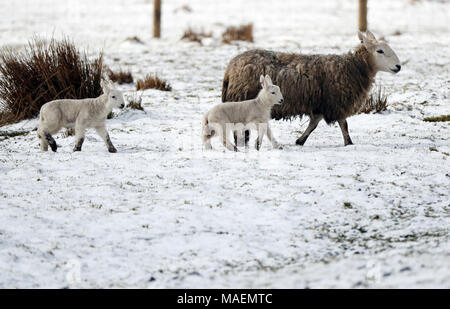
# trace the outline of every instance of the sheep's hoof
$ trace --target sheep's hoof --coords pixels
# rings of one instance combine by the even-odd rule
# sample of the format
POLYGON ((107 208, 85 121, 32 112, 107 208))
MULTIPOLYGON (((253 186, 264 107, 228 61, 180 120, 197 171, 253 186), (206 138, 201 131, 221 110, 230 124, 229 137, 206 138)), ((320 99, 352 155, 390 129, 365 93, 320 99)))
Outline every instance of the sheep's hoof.
POLYGON ((114 148, 108 148, 108 151, 111 153, 115 153, 118 151, 114 148))
POLYGON ((306 141, 307 140, 304 140, 300 138, 296 140, 296 145, 303 146, 306 141))
POLYGON ((74 147, 73 152, 81 152, 81 148, 75 148, 74 147))
POLYGON ((348 141, 350 142, 346 142, 345 141, 344 146, 353 145, 354 145, 352 141, 348 141))

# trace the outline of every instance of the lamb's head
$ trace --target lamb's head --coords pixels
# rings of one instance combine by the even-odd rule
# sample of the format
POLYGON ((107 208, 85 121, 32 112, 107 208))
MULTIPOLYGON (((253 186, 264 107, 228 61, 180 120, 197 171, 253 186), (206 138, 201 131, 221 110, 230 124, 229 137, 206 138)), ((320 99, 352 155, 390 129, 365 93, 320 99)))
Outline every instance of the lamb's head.
POLYGON ((107 104, 112 108, 124 108, 125 104, 125 103, 122 92, 118 90, 112 89, 110 85, 107 85, 102 82, 102 86, 104 94, 105 95, 107 96, 107 104))
POLYGON ((375 68, 377 71, 381 71, 393 73, 398 73, 401 68, 401 64, 399 59, 395 53, 392 49, 387 43, 382 41, 378 41, 375 37, 370 31, 366 31, 366 35, 365 35, 359 31, 358 36, 362 43, 370 53, 374 56, 375 68))
POLYGON ((258 96, 260 97, 262 101, 266 103, 271 105, 275 105, 282 104, 284 100, 279 87, 273 84, 271 79, 269 75, 264 76, 262 74, 260 77, 260 81, 262 88, 262 89, 258 96))

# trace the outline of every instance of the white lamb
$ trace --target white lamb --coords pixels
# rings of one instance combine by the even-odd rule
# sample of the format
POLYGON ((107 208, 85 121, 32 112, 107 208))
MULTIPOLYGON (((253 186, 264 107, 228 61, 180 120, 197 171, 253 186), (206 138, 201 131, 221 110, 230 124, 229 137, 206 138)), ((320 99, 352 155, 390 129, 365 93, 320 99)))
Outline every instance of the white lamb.
POLYGON ((57 145, 52 135, 60 131, 61 128, 75 128, 75 136, 76 143, 73 151, 80 151, 85 138, 85 130, 88 128, 94 128, 100 137, 104 140, 109 152, 113 153, 117 152, 111 141, 105 126, 105 120, 113 108, 124 108, 124 99, 121 91, 115 90, 102 83, 103 94, 96 98, 92 98, 77 100, 64 99, 52 101, 45 104, 41 107, 40 114, 40 121, 37 133, 42 151, 48 151, 48 145, 55 153, 57 150, 57 145))

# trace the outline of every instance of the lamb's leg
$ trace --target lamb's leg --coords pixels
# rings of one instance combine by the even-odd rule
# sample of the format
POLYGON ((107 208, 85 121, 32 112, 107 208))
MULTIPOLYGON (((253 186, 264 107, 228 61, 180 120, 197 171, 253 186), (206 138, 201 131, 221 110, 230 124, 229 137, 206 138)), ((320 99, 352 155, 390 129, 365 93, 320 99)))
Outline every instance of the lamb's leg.
POLYGON ((77 125, 75 129, 76 134, 75 137, 76 142, 73 150, 74 152, 79 151, 81 151, 82 145, 84 141, 85 135, 85 128, 79 125, 77 125))
POLYGON ((268 123, 267 126, 267 136, 272 145, 273 148, 282 149, 284 148, 278 143, 274 137, 270 127, 268 123))
POLYGON ((255 143, 255 148, 259 151, 262 144, 262 141, 266 131, 268 130, 268 124, 259 124, 258 127, 258 136, 255 143))
POLYGON ((104 141, 110 153, 116 153, 117 151, 111 141, 108 133, 105 126, 98 126, 100 127, 96 127, 95 129, 97 133, 104 141))
POLYGON ((203 146, 204 146, 206 150, 212 150, 211 139, 214 136, 215 132, 215 131, 210 128, 209 125, 205 125, 204 129, 203 127, 203 132, 202 136, 203 146))
POLYGON ((39 129, 37 135, 40 141, 40 147, 41 151, 48 151, 48 145, 49 145, 46 138, 45 139, 45 134, 40 130, 39 129))
POLYGON ((228 150, 237 152, 238 150, 236 145, 233 146, 228 140, 227 133, 228 133, 227 130, 226 125, 222 125, 222 142, 223 144, 228 150))
POLYGON ((350 145, 354 144, 353 143, 350 137, 348 130, 348 125, 346 119, 342 119, 344 120, 338 120, 339 125, 341 129, 341 131, 343 135, 344 140, 344 144, 345 146, 350 145))
POLYGON ((318 124, 323 118, 323 116, 321 115, 314 115, 310 117, 310 121, 308 126, 304 133, 303 133, 301 137, 296 140, 296 144, 303 146, 309 136, 316 128, 318 124))
POLYGON ((244 143, 246 148, 248 148, 248 144, 250 139, 250 130, 246 130, 244 133, 244 143))

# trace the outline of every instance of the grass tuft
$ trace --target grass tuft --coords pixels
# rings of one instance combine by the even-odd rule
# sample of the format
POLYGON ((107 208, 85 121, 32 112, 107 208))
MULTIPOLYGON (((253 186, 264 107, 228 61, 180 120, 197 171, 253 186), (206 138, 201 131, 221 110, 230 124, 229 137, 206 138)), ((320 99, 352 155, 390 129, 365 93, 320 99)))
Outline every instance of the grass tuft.
POLYGON ((222 35, 222 42, 226 44, 229 44, 234 41, 243 41, 254 42, 253 35, 253 24, 249 23, 251 24, 236 26, 238 27, 232 26, 228 27, 222 35))
POLYGON ((388 96, 385 92, 384 88, 380 86, 378 86, 375 90, 370 93, 365 103, 361 109, 359 113, 366 113, 364 114, 373 113, 379 113, 383 111, 386 111, 387 107, 387 102, 388 96))
POLYGON ((157 89, 163 91, 171 91, 172 89, 171 85, 165 80, 162 79, 157 76, 157 74, 151 74, 153 75, 148 74, 144 79, 139 79, 137 82, 136 86, 136 90, 157 89))

